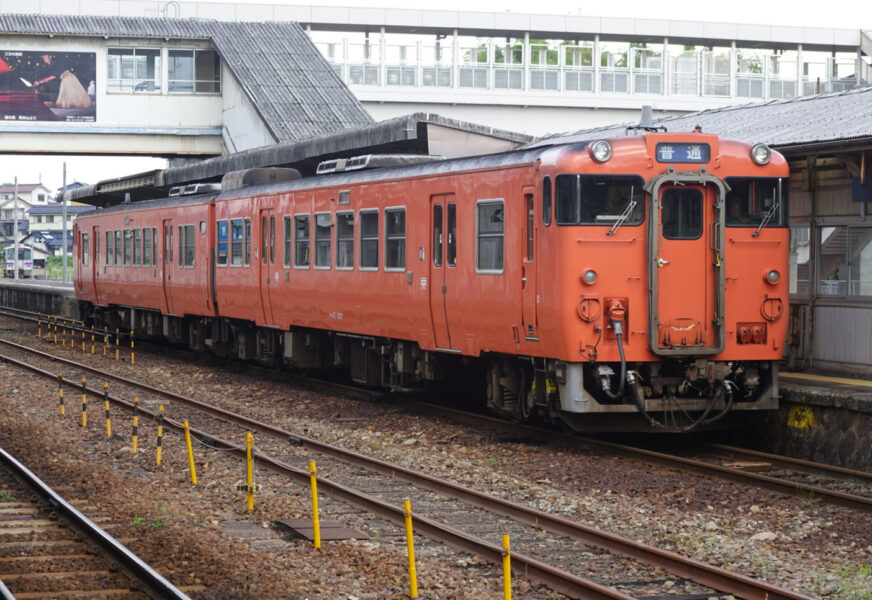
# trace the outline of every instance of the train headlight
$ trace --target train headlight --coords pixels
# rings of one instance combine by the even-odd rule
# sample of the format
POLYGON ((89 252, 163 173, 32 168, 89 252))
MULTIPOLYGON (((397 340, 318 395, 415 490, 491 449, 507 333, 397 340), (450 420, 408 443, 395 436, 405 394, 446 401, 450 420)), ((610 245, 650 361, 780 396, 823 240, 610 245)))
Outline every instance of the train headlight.
POLYGON ((589 147, 589 152, 594 161, 601 163, 608 161, 612 155, 612 149, 610 143, 604 140, 599 140, 592 143, 589 147))
POLYGON ((588 285, 592 285, 596 283, 597 279, 597 273, 592 269, 588 269, 583 273, 582 278, 583 283, 588 285))
POLYGON ((769 163, 771 158, 771 151, 765 144, 755 144, 751 149, 751 157, 754 162, 759 165, 765 165, 769 163))
POLYGON ((767 271, 765 276, 767 283, 774 285, 780 281, 781 276, 778 270, 772 269, 767 271))

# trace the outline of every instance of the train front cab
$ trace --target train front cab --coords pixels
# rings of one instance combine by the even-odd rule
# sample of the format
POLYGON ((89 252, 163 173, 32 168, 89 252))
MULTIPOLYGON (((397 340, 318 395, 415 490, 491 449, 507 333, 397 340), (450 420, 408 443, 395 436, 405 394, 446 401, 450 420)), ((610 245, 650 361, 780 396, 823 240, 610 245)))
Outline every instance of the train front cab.
MULTIPOLYGON (((651 134, 612 142, 606 159, 598 162, 593 144, 572 166, 581 191, 586 177, 599 183, 615 181, 609 200, 622 195, 622 209, 592 218, 602 226, 578 227, 576 256, 569 259, 568 271, 578 273, 575 331, 579 334, 578 354, 584 360, 558 362, 554 374, 560 400, 560 418, 576 429, 675 431, 734 425, 743 412, 778 408, 777 362, 786 331, 787 269, 786 189, 788 172, 784 159, 762 148, 754 158, 750 146, 698 134, 651 134), (611 158, 613 166, 602 169, 611 158)), ((565 196, 567 187, 557 174, 555 206, 557 222, 570 203, 565 196)), ((583 213, 584 192, 578 191, 579 214, 583 213)))

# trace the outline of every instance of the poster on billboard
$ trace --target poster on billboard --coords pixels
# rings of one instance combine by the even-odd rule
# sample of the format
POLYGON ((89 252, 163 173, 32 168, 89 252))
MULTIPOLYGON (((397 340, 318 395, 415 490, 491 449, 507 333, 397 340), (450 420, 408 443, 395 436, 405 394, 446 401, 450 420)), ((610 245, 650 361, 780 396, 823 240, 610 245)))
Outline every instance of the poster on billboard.
POLYGON ((91 122, 96 120, 96 53, 24 51, 0 50, 0 120, 7 122, 36 121, 91 122))

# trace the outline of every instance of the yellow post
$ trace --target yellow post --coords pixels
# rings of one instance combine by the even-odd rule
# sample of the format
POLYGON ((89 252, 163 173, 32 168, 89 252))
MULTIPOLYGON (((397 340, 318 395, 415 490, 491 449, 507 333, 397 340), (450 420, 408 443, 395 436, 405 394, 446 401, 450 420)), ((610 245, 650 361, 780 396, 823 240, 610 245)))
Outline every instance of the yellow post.
POLYGON ((408 554, 408 565, 410 585, 410 598, 414 599, 418 598, 417 574, 416 571, 413 535, 411 506, 409 497, 403 500, 404 506, 405 523, 408 554))
POLYGON ((66 347, 66 326, 62 323, 61 330, 61 336, 62 346, 66 347))
POLYGON ((315 461, 309 461, 309 469, 312 501, 313 509, 313 535, 314 547, 318 550, 321 546, 320 526, 319 517, 317 487, 317 473, 315 461))
POLYGON ((507 534, 502 534, 502 546, 503 550, 502 554, 504 590, 503 593, 504 600, 511 600, 511 563, 510 540, 510 536, 507 534))
POLYGON ((58 393, 60 409, 60 414, 65 416, 65 407, 63 387, 63 383, 62 374, 59 372, 57 376, 58 382, 58 393))
POLYGON ((197 485, 196 471, 195 466, 188 420, 184 421, 184 427, 186 442, 191 478, 192 484, 197 485))
POLYGON ((92 323, 91 330, 91 355, 95 355, 95 327, 92 323))
POLYGON ((116 327, 115 334, 115 360, 118 361, 120 360, 120 345, 119 347, 120 339, 120 329, 116 327))
POLYGON ((164 414, 164 406, 159 404, 158 415, 158 430, 157 434, 156 455, 156 465, 161 466, 162 450, 163 424, 164 414))
POLYGON ((86 378, 82 377, 81 381, 82 391, 82 417, 81 426, 86 428, 87 424, 87 407, 86 384, 86 378))
POLYGON ((105 357, 107 356, 108 348, 108 327, 104 325, 104 330, 103 351, 103 356, 105 357))
POLYGON ((135 334, 135 330, 130 330, 130 361, 131 365, 135 365, 135 354, 134 350, 135 342, 134 344, 135 334))
POLYGON ((135 454, 137 453, 138 440, 138 404, 139 402, 138 397, 135 396, 133 402, 133 424, 132 447, 132 453, 135 454))
POLYGON ((247 470, 247 506, 249 511, 254 511, 254 487, 252 450, 253 440, 253 436, 251 432, 246 432, 246 448, 247 470))
POLYGON ((104 405, 106 421, 106 434, 107 438, 111 438, 111 428, 110 411, 110 407, 108 389, 108 383, 104 381, 104 405))
POLYGON ((86 351, 86 334, 85 329, 84 322, 82 323, 81 338, 81 344, 82 352, 85 353, 86 351))
POLYGON ((42 325, 41 312, 39 312, 38 315, 38 338, 42 338, 42 334, 41 333, 42 329, 42 325))
POLYGON ((56 319, 53 325, 53 342, 56 346, 58 337, 57 332, 57 322, 56 319))

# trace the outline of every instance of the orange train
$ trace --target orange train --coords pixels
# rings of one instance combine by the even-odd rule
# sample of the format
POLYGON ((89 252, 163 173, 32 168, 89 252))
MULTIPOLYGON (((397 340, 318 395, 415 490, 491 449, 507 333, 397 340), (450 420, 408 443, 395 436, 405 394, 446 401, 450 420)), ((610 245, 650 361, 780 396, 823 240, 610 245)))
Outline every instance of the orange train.
POLYGON ((201 183, 185 194, 99 209, 79 216, 75 226, 75 288, 84 316, 98 325, 130 327, 143 337, 159 337, 220 356, 295 368, 341 370, 357 382, 390 389, 418 388, 437 382, 479 383, 489 409, 513 418, 543 417, 583 431, 686 430, 731 424, 745 412, 778 407, 777 366, 786 332, 788 292, 787 165, 782 156, 763 145, 750 145, 699 133, 653 133, 454 160, 386 155, 322 162, 317 176, 302 178, 293 169, 256 169, 226 174, 221 186, 201 183))

